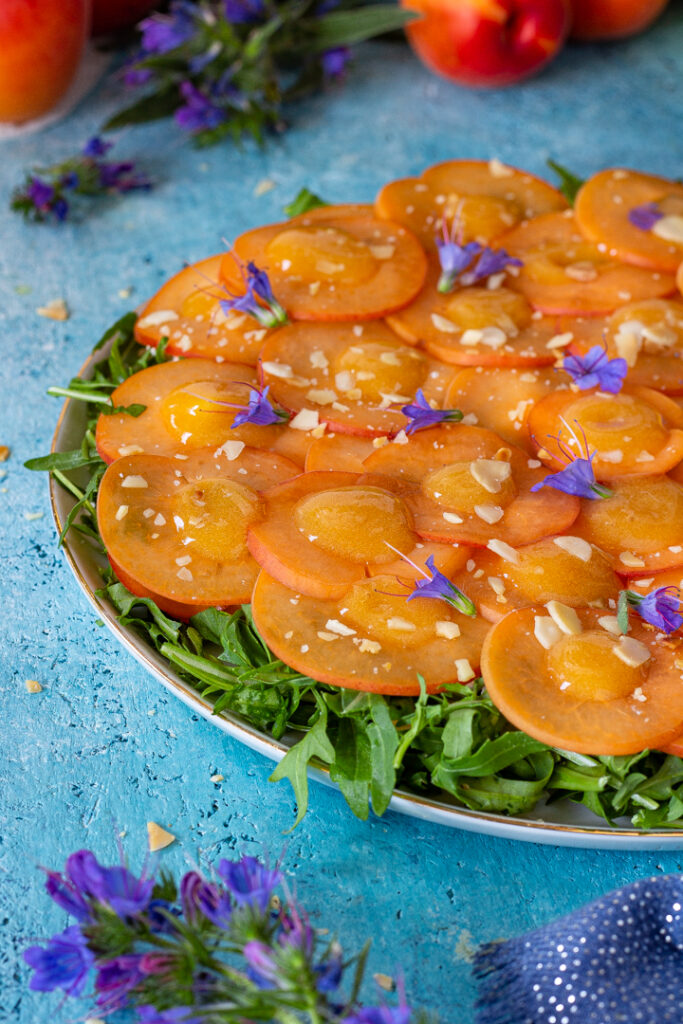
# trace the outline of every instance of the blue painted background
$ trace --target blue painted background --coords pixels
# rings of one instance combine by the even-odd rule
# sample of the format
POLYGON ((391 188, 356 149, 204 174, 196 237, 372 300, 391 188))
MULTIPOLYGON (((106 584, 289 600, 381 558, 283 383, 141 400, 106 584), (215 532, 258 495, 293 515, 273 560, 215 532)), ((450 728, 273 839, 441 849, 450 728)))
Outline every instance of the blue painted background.
POLYGON ((182 143, 173 125, 161 123, 121 135, 115 155, 137 158, 159 183, 152 193, 103 202, 88 219, 58 227, 26 226, 6 209, 6 198, 27 165, 53 162, 78 148, 117 105, 117 90, 106 82, 66 120, 40 135, 0 144, 0 443, 11 447, 11 459, 0 467, 0 683, 3 702, 0 747, 0 1019, 25 1024, 81 1020, 87 1008, 29 992, 20 953, 27 944, 65 926, 64 916, 43 894, 37 864, 59 867, 70 851, 88 845, 102 858, 116 859, 114 832, 122 832, 133 866, 142 863, 149 818, 172 829, 179 841, 162 855, 167 868, 243 851, 276 858, 284 849, 284 865, 316 925, 336 931, 349 951, 374 938, 369 972, 404 970, 409 996, 455 1024, 472 1024, 472 993, 466 947, 538 925, 607 889, 653 872, 682 870, 683 854, 583 851, 537 847, 447 830, 395 815, 361 824, 352 817, 337 793, 313 784, 309 814, 293 835, 283 835, 295 813, 290 789, 266 782, 273 766, 195 716, 163 691, 96 622, 57 550, 44 478, 21 469, 22 460, 47 451, 60 406, 44 394, 49 383, 66 383, 107 324, 154 291, 184 261, 204 257, 245 228, 280 217, 281 207, 305 184, 333 201, 371 199, 385 179, 417 172, 429 163, 451 157, 497 157, 541 174, 550 155, 582 174, 619 162, 674 176, 683 174, 683 11, 677 3, 648 35, 618 46, 570 47, 542 77, 507 92, 471 93, 431 77, 400 44, 365 46, 346 85, 295 109, 291 131, 261 151, 251 145, 196 151, 182 143), (73 313, 67 323, 37 317, 34 308, 62 296, 73 313), (276 189, 257 198, 254 188, 263 178, 275 181, 276 189), (43 693, 27 695, 25 679, 39 679, 43 693), (119 290, 133 287, 130 300, 119 297, 119 290))

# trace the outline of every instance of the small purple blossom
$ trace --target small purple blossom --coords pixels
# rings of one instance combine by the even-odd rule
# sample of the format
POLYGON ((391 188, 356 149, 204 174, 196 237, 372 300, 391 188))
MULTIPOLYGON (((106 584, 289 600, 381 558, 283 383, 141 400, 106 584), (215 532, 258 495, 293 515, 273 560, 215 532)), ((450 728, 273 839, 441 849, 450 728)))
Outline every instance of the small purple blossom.
POLYGON ((180 1007, 164 1010, 159 1010, 150 1005, 137 1007, 138 1019, 139 1024, 203 1024, 203 1018, 189 1015, 193 1012, 191 1007, 180 1007))
POLYGON ((217 128, 225 119, 226 115, 224 111, 214 103, 211 98, 195 86, 187 79, 180 86, 180 93, 185 101, 184 105, 176 109, 174 116, 176 122, 181 128, 194 133, 217 128))
POLYGON ((592 465, 596 452, 589 453, 587 439, 583 433, 583 447, 574 431, 568 428, 582 455, 577 455, 569 446, 562 441, 562 432, 552 439, 556 441, 559 450, 567 464, 564 469, 548 475, 543 480, 531 487, 533 493, 547 486, 571 495, 593 499, 610 497, 613 492, 602 484, 597 483, 592 465))
POLYGON ((124 162, 96 162, 95 166, 98 170, 100 187, 104 190, 122 193, 138 189, 151 189, 151 181, 147 176, 135 172, 135 165, 129 161, 124 162))
POLYGON ((412 1012, 408 1006, 403 1003, 395 1008, 385 1004, 377 1007, 363 1007, 349 1017, 344 1018, 341 1024, 410 1024, 412 1012))
POLYGON ((654 226, 664 215, 655 202, 650 202, 634 207, 628 211, 628 221, 635 227, 644 231, 650 231, 654 226))
POLYGON ((73 925, 50 939, 46 947, 36 946, 31 947, 24 952, 24 960, 34 970, 28 988, 37 991, 52 991, 58 988, 63 989, 67 995, 76 996, 83 994, 89 971, 94 962, 94 955, 88 948, 86 940, 78 925, 73 925))
POLYGON ((195 18, 197 11, 195 4, 180 1, 171 4, 169 15, 155 14, 139 23, 139 28, 142 34, 141 41, 141 49, 145 55, 162 54, 181 46, 195 34, 195 18))
MULTIPOLYGON (((149 68, 137 67, 134 61, 123 73, 123 80, 125 85, 131 87, 138 87, 149 83, 153 78, 153 71, 149 68)), ((138 59, 144 59, 144 54, 140 54, 138 59)))
POLYGON ((256 940, 251 940, 244 945, 243 954, 250 968, 249 974, 253 981, 260 987, 274 987, 278 979, 279 968, 276 957, 271 949, 266 943, 256 940))
POLYGON ((672 633, 678 630, 683 624, 683 617, 679 611, 681 600, 681 592, 679 588, 674 586, 666 586, 655 589, 645 596, 629 590, 625 591, 627 603, 646 621, 665 633, 672 633))
POLYGON ((55 194, 54 188, 38 176, 33 176, 30 181, 26 190, 26 196, 38 210, 44 212, 48 211, 55 194))
POLYGON ((330 79, 338 79, 343 78, 348 64, 351 58, 351 53, 348 47, 344 46, 340 46, 324 51, 321 57, 321 62, 324 75, 330 79))
POLYGON ((266 11, 264 0, 224 0, 223 7, 226 20, 232 24, 247 24, 256 22, 265 17, 266 11))
POLYGON ((432 409, 421 388, 416 391, 415 402, 402 407, 401 412, 411 421, 405 429, 407 434, 412 434, 418 430, 428 428, 436 424, 444 422, 459 422, 463 417, 463 413, 457 409, 432 409))
POLYGON ((473 602, 435 566, 434 556, 430 555, 427 559, 425 565, 429 571, 429 575, 422 570, 423 577, 416 580, 413 591, 408 595, 407 600, 409 601, 417 597, 438 599, 444 601, 463 614, 472 617, 476 617, 476 609, 473 602))
POLYGON ((268 398, 269 385, 262 390, 251 386, 249 394, 248 406, 236 415, 232 424, 232 429, 247 423, 253 423, 259 425, 270 425, 281 422, 289 418, 287 414, 273 406, 268 398))
POLYGON ((112 147, 113 143, 105 140, 98 136, 94 136, 88 141, 83 148, 82 152, 84 156, 92 158, 97 158, 105 155, 112 147))
POLYGON ((317 989, 322 993, 328 993, 336 990, 339 986, 342 978, 343 970, 343 963, 341 946, 335 943, 332 948, 330 954, 329 959, 316 965, 314 968, 317 989))
POLYGON ((508 267, 519 267, 523 265, 522 261, 509 255, 504 249, 495 250, 485 246, 481 251, 473 268, 462 275, 460 279, 463 285, 472 285, 493 275, 506 271, 508 267))
POLYGON ((128 994, 146 977, 146 973, 141 969, 142 956, 138 954, 129 954, 119 956, 103 964, 99 967, 95 983, 95 989, 97 993, 97 1005, 109 1012, 124 1008, 128 1000, 128 994))
POLYGON ((240 295, 235 295, 229 292, 230 298, 219 303, 224 314, 235 311, 244 313, 256 319, 261 325, 269 328, 284 325, 288 323, 287 313, 274 296, 267 272, 258 268, 253 262, 249 262, 245 272, 244 267, 237 261, 245 282, 245 292, 240 295))
POLYGON ((197 907, 202 914, 217 927, 226 928, 232 915, 233 907, 229 894, 213 883, 205 881, 196 893, 197 907))
POLYGON ((239 862, 234 862, 223 859, 219 862, 217 873, 230 891, 237 904, 254 906, 262 912, 266 911, 274 890, 282 881, 282 873, 277 869, 270 869, 259 862, 255 857, 243 856, 239 862))
POLYGON ((73 854, 67 859, 64 878, 53 873, 48 876, 46 887, 60 905, 65 906, 65 893, 73 900, 76 905, 85 901, 99 903, 109 906, 121 918, 135 916, 148 908, 154 886, 153 879, 137 878, 123 866, 102 867, 90 851, 82 850, 73 854), (53 893, 59 888, 59 898, 53 893), (57 886, 58 879, 62 886, 57 886))
POLYGON ((585 355, 566 355, 563 360, 563 368, 571 377, 580 390, 586 390, 597 386, 601 391, 616 394, 621 390, 628 368, 626 360, 622 358, 609 359, 606 349, 599 345, 595 345, 585 355))
POLYGON ((437 237, 436 241, 441 269, 441 273, 437 286, 438 291, 442 293, 448 293, 452 291, 459 275, 471 264, 473 259, 481 253, 482 247, 478 242, 472 242, 462 245, 462 234, 457 216, 453 221, 449 232, 444 218, 442 222, 442 238, 437 237))

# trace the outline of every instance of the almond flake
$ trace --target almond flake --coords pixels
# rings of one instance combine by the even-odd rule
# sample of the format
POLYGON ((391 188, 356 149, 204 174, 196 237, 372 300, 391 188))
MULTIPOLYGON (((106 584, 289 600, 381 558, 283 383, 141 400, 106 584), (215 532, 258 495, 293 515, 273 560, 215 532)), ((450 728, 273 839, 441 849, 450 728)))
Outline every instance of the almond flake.
POLYGON ((617 356, 625 359, 628 367, 635 366, 642 344, 644 325, 639 321, 633 320, 622 323, 614 337, 614 342, 617 356))
POLYGON ((509 462, 493 459, 476 459, 469 464, 470 475, 488 492, 494 494, 501 492, 503 483, 511 477, 512 470, 509 462))
POLYGON ((327 423, 320 423, 318 426, 313 428, 310 432, 311 436, 316 439, 324 436, 327 427, 327 423))
POLYGON ((654 462, 655 456, 643 449, 635 459, 636 463, 642 463, 652 461, 654 462))
POLYGON ((319 414, 317 410, 312 410, 304 408, 297 413, 289 422, 289 427, 296 430, 307 431, 312 430, 319 425, 319 414))
POLYGON ((499 327, 491 326, 483 329, 482 334, 481 343, 495 350, 497 350, 507 343, 507 334, 499 327))
POLYGON ((317 632, 317 637, 321 640, 328 642, 335 641, 339 639, 339 635, 326 631, 321 630, 317 632))
POLYGON ((364 638, 365 639, 356 638, 353 642, 357 644, 358 648, 361 653, 367 653, 376 654, 381 650, 381 646, 379 642, 364 638))
POLYGON ((527 459, 527 466, 532 469, 539 468, 542 464, 540 460, 534 459, 527 459))
POLYGON ((618 617, 610 615, 605 615, 598 618, 599 625, 608 632, 618 637, 621 633, 618 617))
POLYGON ((337 392, 331 389, 310 389, 306 394, 307 399, 319 405, 328 405, 335 401, 338 397, 337 392))
POLYGON ((149 327, 160 326, 178 319, 179 317, 177 312, 173 310, 158 310, 143 316, 140 320, 138 320, 136 326, 143 329, 149 327))
POLYGON ((578 261, 565 267, 565 271, 566 276, 573 280, 584 283, 596 280, 598 276, 597 270, 593 263, 589 261, 578 261))
POLYGON ((148 487, 147 481, 141 475, 128 475, 122 480, 121 485, 123 488, 136 489, 144 489, 148 487))
POLYGON ((36 309, 36 313, 42 317, 58 321, 65 321, 69 319, 70 314, 65 301, 62 297, 58 299, 52 300, 45 305, 36 309))
POLYGON ((192 559, 190 555, 185 555, 179 557, 175 559, 175 564, 179 566, 184 566, 191 563, 192 559))
POLYGON ((323 351, 316 349, 311 352, 309 356, 309 360, 312 367, 317 368, 324 369, 329 366, 329 360, 323 351))
POLYGON ((620 448, 608 451, 599 453, 599 458, 603 461, 610 463, 617 464, 621 463, 623 459, 623 452, 620 448))
POLYGON ((316 281, 309 284, 309 295, 314 296, 319 292, 321 281, 316 281))
POLYGON ((148 844, 150 853, 156 852, 169 846, 175 841, 176 837, 153 821, 147 821, 148 844))
POLYGON ((622 564, 628 567, 639 568, 644 567, 645 563, 641 558, 629 551, 624 551, 619 554, 619 559, 622 564))
POLYGON ((443 512, 443 519, 447 522, 454 524, 461 524, 464 520, 455 513, 447 512, 443 512))
POLYGON ((416 627, 414 623, 400 617, 394 616, 387 619, 386 624, 388 629, 398 631, 410 632, 415 631, 416 627))
POLYGON ((435 624, 435 633, 437 637, 448 639, 454 639, 460 637, 460 628, 458 624, 450 620, 438 620, 435 624))
POLYGON ((477 346, 483 340, 483 331, 478 329, 466 329, 463 333, 460 339, 460 344, 467 347, 477 346))
POLYGON ((290 379, 293 375, 292 367, 288 364, 275 361, 267 361, 261 364, 263 372, 275 377, 283 379, 290 379))
POLYGON ((120 504, 115 514, 115 520, 120 521, 127 515, 129 510, 129 506, 124 504, 120 504))
POLYGON ((387 260, 392 258, 395 252, 395 245, 383 244, 385 245, 370 245, 369 250, 374 258, 380 260, 387 260))
POLYGON ((452 321, 437 313, 431 313, 431 320, 434 327, 439 331, 443 333, 458 333, 461 328, 452 321))
POLYGON ((549 650, 562 638, 562 633, 554 621, 550 616, 546 616, 534 615, 534 634, 536 639, 545 650, 549 650))
POLYGON ((564 348, 573 340, 573 332, 566 332, 552 336, 546 344, 546 348, 552 350, 564 348))
POLYGON ((643 692, 642 687, 636 687, 631 695, 632 699, 633 699, 639 702, 647 702, 647 696, 643 692))
POLYGON ((210 781, 214 783, 218 783, 224 781, 224 777, 221 773, 217 773, 210 776, 210 781))
POLYGON ((340 636, 347 637, 355 635, 356 631, 342 622, 336 619, 328 619, 325 624, 325 629, 340 636))
POLYGON ((677 554, 683 551, 683 547, 679 545, 672 545, 674 546, 669 546, 668 549, 671 553, 677 554))
POLYGON ((504 510, 499 506, 485 504, 481 505, 474 505, 474 511, 475 515, 486 523, 491 524, 498 522, 504 516, 504 510))
POLYGON ((253 191, 254 197, 259 197, 271 191, 277 187, 277 183, 271 179, 263 179, 257 183, 253 191))
POLYGON ((386 365, 395 366, 401 366, 401 361, 396 352, 392 351, 387 352, 382 352, 379 357, 380 362, 386 365))
POLYGON ((498 555, 505 560, 517 565, 519 564, 519 556, 517 551, 504 541, 495 538, 488 541, 486 547, 494 553, 498 555))
POLYGON ((190 570, 185 567, 181 567, 176 574, 179 579, 186 582, 189 582, 193 580, 193 576, 190 570))
POLYGON ((475 673, 468 659, 465 658, 461 659, 456 659, 455 664, 457 678, 459 682, 464 683, 469 681, 475 677, 475 673))
POLYGON ((335 400, 330 407, 336 411, 343 412, 348 412, 350 407, 339 402, 335 400))
POLYGON ((576 611, 572 608, 556 600, 550 600, 545 606, 550 616, 561 631, 567 635, 577 635, 581 633, 583 628, 576 611))
POLYGON ((613 653, 623 662, 630 667, 638 667, 646 662, 650 659, 650 653, 648 647, 640 641, 632 637, 626 636, 622 636, 613 648, 613 653))
POLYGON ((126 457, 134 454, 138 454, 143 453, 144 449, 138 445, 134 444, 128 445, 121 445, 118 449, 118 454, 122 457, 126 457))
POLYGON ((495 178, 503 178, 513 176, 515 172, 514 169, 506 165, 497 158, 495 157, 488 161, 488 167, 490 175, 495 178))
POLYGON ((25 687, 27 692, 31 694, 36 694, 42 692, 43 688, 39 681, 32 679, 27 679, 25 682, 25 687))
POLYGON ((373 448, 378 449, 386 445, 389 439, 385 436, 380 436, 373 438, 372 443, 373 448))
POLYGON ((654 577, 650 577, 648 578, 641 578, 633 581, 635 585, 641 588, 645 588, 650 586, 654 581, 654 577))
POLYGON ((215 451, 215 457, 219 458, 222 454, 229 461, 235 461, 241 454, 245 447, 245 443, 241 441, 229 440, 215 451))
POLYGON ((153 521, 155 526, 162 526, 166 524, 166 520, 162 513, 157 513, 153 521))
POLYGON ((665 241, 672 242, 677 245, 683 246, 683 216, 679 215, 665 215, 657 220, 650 230, 655 235, 665 241))
POLYGON ((409 439, 407 434, 405 430, 401 429, 395 436, 393 439, 393 444, 404 445, 409 443, 409 439))
POLYGON ((571 536, 561 536, 553 538, 553 542, 564 551, 586 563, 589 562, 592 556, 592 545, 582 538, 571 536))

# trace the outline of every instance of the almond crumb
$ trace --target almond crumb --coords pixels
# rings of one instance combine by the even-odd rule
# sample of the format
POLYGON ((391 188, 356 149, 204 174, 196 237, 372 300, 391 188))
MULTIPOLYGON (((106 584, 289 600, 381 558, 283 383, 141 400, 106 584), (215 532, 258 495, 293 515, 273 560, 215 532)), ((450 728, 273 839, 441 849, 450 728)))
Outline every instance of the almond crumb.
POLYGON ((69 319, 70 313, 64 298, 59 298, 50 301, 44 306, 36 307, 36 313, 42 317, 58 321, 65 321, 69 319))
POLYGON ((215 774, 211 776, 210 777, 210 781, 217 783, 224 781, 224 776, 221 774, 215 774))
POLYGON ((172 844, 176 838, 173 834, 169 832, 153 821, 147 821, 147 827, 149 852, 153 853, 165 848, 172 844))
POLYGON ((373 973, 373 979, 378 986, 385 991, 390 992, 395 990, 395 982, 391 977, 383 973, 373 973))
POLYGON ((27 679, 25 682, 25 686, 28 693, 33 694, 37 693, 42 692, 43 688, 41 684, 37 680, 31 679, 27 679))

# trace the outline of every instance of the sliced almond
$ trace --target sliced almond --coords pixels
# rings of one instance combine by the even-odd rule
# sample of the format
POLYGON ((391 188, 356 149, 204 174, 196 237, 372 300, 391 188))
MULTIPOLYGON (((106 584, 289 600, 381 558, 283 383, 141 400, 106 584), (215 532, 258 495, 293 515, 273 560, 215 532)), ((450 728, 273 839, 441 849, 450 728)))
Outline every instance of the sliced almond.
POLYGON ((562 632, 550 616, 546 616, 534 615, 534 635, 538 641, 545 650, 549 650, 562 638, 562 632))
POLYGON ((36 694, 42 692, 43 688, 39 681, 32 679, 28 679, 25 681, 25 685, 26 691, 30 694, 36 694))
POLYGON ((555 600, 550 600, 545 606, 550 616, 561 631, 563 633, 567 635, 577 635, 581 633, 583 628, 575 609, 555 600))
POLYGON ((177 837, 153 821, 148 821, 147 827, 149 852, 153 853, 165 848, 172 844, 177 837))
POLYGON ((458 333, 461 329, 456 323, 437 313, 431 313, 431 320, 434 327, 439 331, 445 333, 458 333))
POLYGON ((617 616, 609 615, 603 615, 598 620, 599 625, 608 632, 616 636, 621 635, 621 631, 618 618, 617 616))
POLYGON ((262 364, 263 372, 275 377, 283 379, 290 379, 293 375, 293 371, 291 365, 274 361, 267 361, 262 364))
POLYGON ((519 556, 517 551, 504 541, 495 538, 488 541, 486 547, 494 553, 498 555, 505 560, 510 562, 515 565, 519 564, 519 556))
POLYGON ((499 521, 504 516, 504 509, 498 506, 487 504, 480 505, 474 505, 474 514, 483 521, 489 524, 493 524, 499 521))
POLYGON ((469 466, 470 473, 477 483, 490 493, 500 493, 504 482, 510 478, 512 472, 510 463, 502 460, 490 459, 478 459, 471 462, 469 466))
POLYGON ((475 673, 468 659, 465 658, 461 659, 456 659, 455 664, 457 678, 459 682, 464 683, 469 681, 475 677, 475 673))
POLYGON ((437 637, 448 639, 454 639, 460 637, 460 628, 458 624, 450 620, 438 620, 435 624, 435 632, 437 637))
POLYGON ((624 551, 619 554, 619 561, 627 567, 638 568, 644 567, 645 563, 643 559, 629 551, 624 551))
POLYGON ((638 667, 646 662, 650 659, 650 652, 647 646, 640 641, 630 636, 621 636, 617 644, 614 645, 613 650, 614 654, 623 662, 630 667, 638 667))
POLYGON ((658 219, 651 229, 652 233, 662 240, 672 242, 677 245, 683 246, 683 215, 666 215, 658 219))
POLYGON ((297 413, 289 422, 289 426, 293 429, 304 431, 309 431, 319 426, 319 414, 317 410, 312 410, 304 408, 297 413))
POLYGON ((160 326, 178 319, 179 317, 178 313, 173 310, 158 310, 143 316, 137 322, 136 326, 142 329, 156 326, 160 326))
POLYGON ((416 627, 414 623, 398 616, 387 618, 386 624, 388 629, 397 631, 410 632, 415 631, 416 627))
POLYGON ((340 636, 347 637, 352 636, 356 634, 356 630, 348 626, 344 623, 336 619, 328 619, 325 624, 325 629, 340 636))
POLYGON ((122 480, 121 485, 123 488, 134 489, 144 489, 148 487, 147 481, 141 475, 128 475, 122 480))
POLYGON ((228 440, 220 447, 215 452, 216 457, 220 457, 223 454, 228 461, 234 461, 239 457, 245 447, 245 442, 234 440, 228 440))
POLYGON ((592 545, 582 538, 571 536, 560 536, 554 538, 554 543, 560 548, 585 563, 589 562, 592 556, 592 545))

